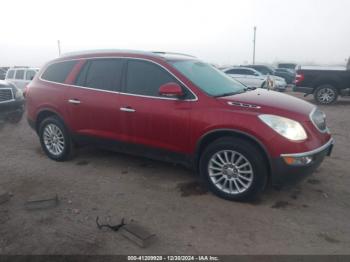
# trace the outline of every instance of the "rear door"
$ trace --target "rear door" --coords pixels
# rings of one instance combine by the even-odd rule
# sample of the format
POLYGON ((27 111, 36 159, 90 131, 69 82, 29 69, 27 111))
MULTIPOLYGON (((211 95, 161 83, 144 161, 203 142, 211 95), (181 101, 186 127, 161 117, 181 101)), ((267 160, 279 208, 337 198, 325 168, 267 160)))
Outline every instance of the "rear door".
POLYGON ((175 152, 185 152, 189 146, 190 122, 190 113, 192 102, 190 100, 195 98, 193 94, 182 85, 185 97, 181 99, 164 97, 159 95, 159 89, 161 85, 171 82, 176 82, 181 86, 182 84, 173 76, 169 72, 159 65, 149 61, 130 59, 127 66, 125 89, 121 95, 121 105, 120 109, 122 122, 122 125, 126 127, 126 131, 125 135, 131 143, 162 149, 175 152))
POLYGON ((126 59, 110 58, 102 58, 100 59, 87 59, 69 90, 68 100, 67 98, 70 126, 73 132, 77 134, 82 135, 115 140, 123 140, 122 133, 122 128, 120 124, 120 107, 121 107, 119 94, 124 66, 126 59))

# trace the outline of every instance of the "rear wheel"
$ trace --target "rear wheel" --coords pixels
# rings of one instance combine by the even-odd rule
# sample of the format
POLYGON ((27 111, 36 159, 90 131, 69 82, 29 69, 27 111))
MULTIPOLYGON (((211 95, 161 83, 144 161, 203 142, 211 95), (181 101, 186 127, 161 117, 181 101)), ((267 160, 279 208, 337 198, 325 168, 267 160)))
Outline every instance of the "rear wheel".
POLYGON ((314 93, 314 97, 315 101, 319 104, 328 105, 336 102, 338 96, 338 92, 336 88, 332 85, 327 84, 317 87, 314 93))
POLYGON ((48 157, 54 160, 58 161, 62 161, 66 160, 71 156, 73 149, 73 144, 70 137, 69 133, 63 122, 58 117, 54 116, 50 116, 41 122, 39 128, 39 135, 41 146, 44 151, 48 157))
POLYGON ((200 172, 207 184, 210 190, 215 194, 224 199, 240 201, 251 200, 257 197, 263 190, 266 184, 268 174, 267 167, 261 152, 255 145, 243 139, 227 137, 223 137, 215 141, 206 148, 201 157, 200 162, 200 172))

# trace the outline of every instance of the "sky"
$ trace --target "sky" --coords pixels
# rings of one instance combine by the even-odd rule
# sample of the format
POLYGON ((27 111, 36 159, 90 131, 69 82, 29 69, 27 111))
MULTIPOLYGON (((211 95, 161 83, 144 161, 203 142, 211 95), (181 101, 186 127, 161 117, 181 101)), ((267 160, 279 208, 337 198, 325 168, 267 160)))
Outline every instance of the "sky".
POLYGON ((45 62, 58 57, 57 39, 61 41, 61 53, 92 49, 127 49, 151 51, 168 51, 192 54, 203 60, 220 65, 229 65, 251 63, 253 50, 253 27, 257 26, 256 53, 256 63, 296 62, 302 64, 342 65, 350 55, 350 0, 179 0, 123 0, 90 0, 81 1, 75 0, 30 0, 19 0, 15 1, 1 1, 1 15, 2 25, 0 41, 0 66, 27 65, 41 67, 45 62))

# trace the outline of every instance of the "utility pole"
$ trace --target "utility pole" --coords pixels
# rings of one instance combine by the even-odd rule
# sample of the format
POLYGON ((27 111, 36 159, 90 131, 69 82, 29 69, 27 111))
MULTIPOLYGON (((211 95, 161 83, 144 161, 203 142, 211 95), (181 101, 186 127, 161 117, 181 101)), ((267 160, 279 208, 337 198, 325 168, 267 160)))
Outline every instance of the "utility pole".
POLYGON ((58 53, 60 57, 61 54, 61 49, 60 40, 57 40, 58 48, 58 53))
POLYGON ((256 41, 256 26, 254 26, 254 31, 253 46, 253 66, 255 63, 255 55, 256 41))

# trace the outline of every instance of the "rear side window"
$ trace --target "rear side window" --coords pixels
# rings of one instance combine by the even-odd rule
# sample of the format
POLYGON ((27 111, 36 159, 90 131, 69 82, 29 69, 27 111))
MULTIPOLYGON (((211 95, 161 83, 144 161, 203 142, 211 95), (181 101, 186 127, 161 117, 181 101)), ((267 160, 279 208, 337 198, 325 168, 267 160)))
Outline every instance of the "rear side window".
POLYGON ((34 77, 36 73, 34 70, 27 70, 25 79, 28 80, 32 80, 34 77))
POLYGON ((119 91, 121 84, 123 66, 125 61, 121 59, 97 59, 95 60, 89 60, 84 66, 78 76, 75 83, 76 85, 86 87, 110 91, 119 91))
POLYGON ((76 61, 68 61, 64 62, 60 62, 49 65, 45 71, 41 76, 42 79, 54 82, 63 83, 64 83, 68 75, 76 63, 76 61))
POLYGON ((177 82, 170 74, 160 67, 156 65, 149 62, 141 61, 136 61, 130 60, 128 63, 127 81, 126 88, 127 93, 143 95, 152 96, 159 96, 159 89, 161 85, 171 82, 177 82))
POLYGON ((13 79, 14 75, 15 70, 14 72, 14 70, 9 70, 8 74, 7 75, 8 80, 9 79, 13 79))
POLYGON ((16 72, 15 79, 22 80, 24 79, 24 70, 16 70, 16 72))

